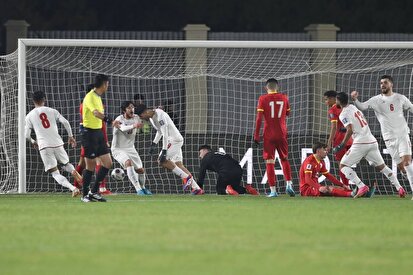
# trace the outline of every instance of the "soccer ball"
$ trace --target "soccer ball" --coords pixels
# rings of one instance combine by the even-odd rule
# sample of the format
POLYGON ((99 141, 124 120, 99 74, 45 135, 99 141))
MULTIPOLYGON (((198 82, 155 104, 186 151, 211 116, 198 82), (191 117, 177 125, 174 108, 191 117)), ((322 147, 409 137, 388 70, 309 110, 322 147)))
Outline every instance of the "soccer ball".
POLYGON ((120 168, 115 168, 114 170, 113 168, 111 175, 113 179, 120 181, 124 179, 125 175, 124 170, 120 168))

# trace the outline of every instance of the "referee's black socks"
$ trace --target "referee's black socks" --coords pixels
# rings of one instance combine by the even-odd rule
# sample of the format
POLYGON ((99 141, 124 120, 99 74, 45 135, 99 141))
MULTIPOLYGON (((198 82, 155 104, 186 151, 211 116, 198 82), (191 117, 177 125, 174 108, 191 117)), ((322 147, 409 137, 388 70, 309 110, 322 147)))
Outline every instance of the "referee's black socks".
POLYGON ((89 190, 90 183, 93 175, 93 171, 90 171, 86 169, 84 169, 83 174, 83 189, 82 187, 83 196, 86 196, 88 194, 89 190))
POLYGON ((96 176, 96 180, 94 185, 92 187, 91 193, 96 193, 98 192, 100 183, 102 182, 108 173, 109 171, 109 169, 103 166, 101 166, 96 176))

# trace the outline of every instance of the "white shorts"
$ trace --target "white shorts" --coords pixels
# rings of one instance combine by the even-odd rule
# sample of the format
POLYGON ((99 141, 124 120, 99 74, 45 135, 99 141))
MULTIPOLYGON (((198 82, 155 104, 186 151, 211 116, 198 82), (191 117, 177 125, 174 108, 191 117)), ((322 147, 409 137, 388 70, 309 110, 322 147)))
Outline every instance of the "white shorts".
POLYGON ((385 141, 385 144, 388 151, 393 161, 397 163, 398 165, 401 161, 401 157, 407 155, 412 155, 411 144, 410 138, 409 135, 405 135, 407 136, 403 136, 385 141))
POLYGON ((136 170, 143 167, 142 161, 137 151, 133 148, 134 149, 112 149, 112 155, 115 160, 126 170, 125 163, 127 160, 131 160, 132 164, 136 170))
POLYGON ((57 163, 65 164, 69 163, 69 159, 68 155, 63 146, 58 146, 60 147, 50 148, 45 148, 41 150, 40 151, 40 155, 44 165, 45 169, 46 172, 51 169, 57 167, 57 163))
POLYGON ((378 143, 377 142, 369 144, 353 144, 343 157, 340 163, 341 164, 345 165, 350 167, 360 162, 363 157, 369 162, 369 164, 375 167, 384 164, 384 161, 381 155, 379 150, 378 143))
POLYGON ((167 154, 166 158, 169 160, 170 160, 175 163, 178 162, 182 162, 183 160, 183 156, 182 151, 183 141, 181 142, 172 142, 168 144, 167 154))

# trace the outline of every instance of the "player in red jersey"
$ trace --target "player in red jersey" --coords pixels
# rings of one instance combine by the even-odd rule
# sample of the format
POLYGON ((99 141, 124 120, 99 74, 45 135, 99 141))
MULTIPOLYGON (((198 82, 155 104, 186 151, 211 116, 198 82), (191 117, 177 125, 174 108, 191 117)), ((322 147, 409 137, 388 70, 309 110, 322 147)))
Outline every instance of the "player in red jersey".
POLYGON ((288 150, 287 133, 286 118, 290 112, 290 108, 288 99, 286 95, 278 92, 279 88, 278 81, 272 77, 271 79, 267 80, 265 88, 268 93, 259 97, 257 109, 257 115, 254 136, 254 141, 257 145, 260 141, 260 131, 263 118, 264 118, 264 123, 263 138, 264 142, 263 151, 263 157, 266 162, 266 170, 271 191, 268 197, 277 197, 278 195, 276 191, 275 184, 276 179, 274 167, 275 163, 275 151, 276 149, 280 157, 284 175, 286 182, 286 192, 291 196, 296 196, 292 187, 291 168, 288 159, 288 150))
MULTIPOLYGON (((336 104, 336 100, 337 92, 333 90, 329 90, 324 93, 324 100, 326 104, 329 108, 328 113, 328 117, 331 123, 330 135, 327 144, 327 150, 328 152, 333 148, 340 144, 344 137, 346 133, 346 129, 343 125, 339 118, 342 109, 336 104)), ((351 137, 342 151, 337 152, 334 156, 337 162, 339 163, 345 154, 350 148, 353 142, 351 137)), ((341 171, 339 173, 341 182, 347 186, 349 185, 349 181, 341 171)))
MULTIPOLYGON (((84 147, 82 145, 81 147, 81 151, 79 161, 77 166, 76 167, 76 171, 80 173, 81 175, 86 166, 84 157, 85 155, 84 147)), ((99 190, 100 194, 104 195, 108 195, 112 194, 112 192, 106 188, 106 178, 100 183, 99 190)), ((102 123, 102 131, 104 135, 105 141, 109 148, 109 144, 107 134, 107 128, 106 123, 102 123)), ((80 130, 82 133, 83 129, 83 124, 82 111, 83 107, 82 102, 79 107, 80 117, 80 130)), ((95 169, 96 174, 97 174, 101 166, 99 158, 97 158, 97 163, 95 169)), ((91 84, 87 86, 86 91, 87 92, 94 88, 94 84, 91 84)), ((75 180, 74 182, 74 186, 78 188, 80 188, 82 184, 75 180)))
POLYGON ((350 188, 346 185, 342 183, 327 171, 324 160, 327 154, 327 145, 319 142, 313 145, 313 154, 307 157, 302 164, 300 170, 299 174, 300 180, 300 192, 301 196, 324 196, 347 197, 352 197, 352 192, 350 188), (331 182, 336 186, 326 186, 319 184, 318 179, 321 173, 323 175, 331 182))

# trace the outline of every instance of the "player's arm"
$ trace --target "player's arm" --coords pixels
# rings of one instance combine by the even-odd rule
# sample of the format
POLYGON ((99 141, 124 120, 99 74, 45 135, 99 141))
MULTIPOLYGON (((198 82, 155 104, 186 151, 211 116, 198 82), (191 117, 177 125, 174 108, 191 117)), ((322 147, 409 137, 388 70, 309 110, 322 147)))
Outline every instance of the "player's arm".
POLYGON ((402 95, 403 99, 403 110, 407 110, 412 113, 413 113, 413 104, 411 102, 406 96, 402 95))
POLYGON ((371 98, 365 102, 360 102, 358 99, 359 93, 356 91, 352 91, 351 93, 351 97, 355 106, 359 109, 359 110, 364 111, 370 108, 372 108, 374 107, 373 100, 374 102, 374 98, 371 98))
POLYGON ((331 120, 330 124, 331 124, 329 137, 327 143, 327 151, 331 151, 330 150, 333 144, 331 143, 333 143, 333 139, 337 130, 337 120, 331 120))
POLYGON ((351 137, 353 133, 352 126, 352 124, 346 123, 342 122, 344 124, 346 129, 346 133, 344 139, 343 137, 343 141, 337 146, 333 148, 333 153, 336 153, 343 149, 351 137), (345 124, 347 124, 346 126, 345 124))
POLYGON ((141 128, 143 124, 138 122, 133 123, 135 124, 129 125, 125 125, 121 124, 119 130, 123 132, 126 132, 131 130, 135 128, 141 128))
POLYGON ((289 102, 288 97, 286 97, 286 109, 287 107, 286 112, 286 114, 288 117, 291 111, 290 105, 289 102))
POLYGON ((344 188, 344 185, 335 177, 330 173, 327 170, 325 166, 325 164, 324 162, 321 170, 322 171, 320 171, 322 175, 324 175, 326 178, 327 179, 335 185, 339 186, 343 186, 344 188))
POLYGON ((204 158, 201 162, 201 163, 199 171, 199 175, 198 180, 197 182, 200 187, 203 188, 205 178, 207 169, 207 159, 204 158))
POLYGON ((76 141, 74 137, 73 136, 72 128, 71 128, 70 124, 67 119, 62 116, 56 109, 55 111, 57 120, 63 125, 66 130, 66 131, 68 135, 68 142, 74 149, 76 146, 76 141))
POLYGON ((257 114, 255 126, 254 137, 254 142, 259 143, 260 139, 260 131, 263 117, 264 113, 264 108, 263 110, 262 101, 260 97, 258 104, 257 110, 257 114))
POLYGON ((25 131, 25 136, 26 140, 30 142, 33 146, 33 147, 37 149, 38 148, 36 140, 34 140, 31 136, 32 129, 32 125, 29 119, 28 120, 26 116, 25 131))
POLYGON ((321 185, 316 181, 314 179, 312 176, 312 171, 305 170, 304 172, 305 174, 305 183, 318 190, 321 185))

